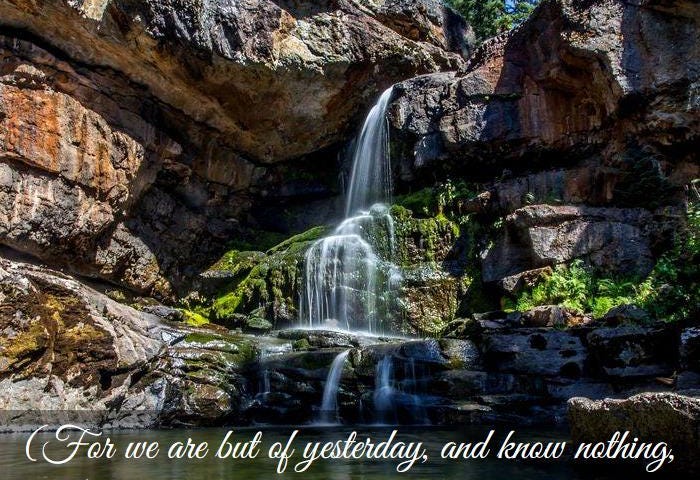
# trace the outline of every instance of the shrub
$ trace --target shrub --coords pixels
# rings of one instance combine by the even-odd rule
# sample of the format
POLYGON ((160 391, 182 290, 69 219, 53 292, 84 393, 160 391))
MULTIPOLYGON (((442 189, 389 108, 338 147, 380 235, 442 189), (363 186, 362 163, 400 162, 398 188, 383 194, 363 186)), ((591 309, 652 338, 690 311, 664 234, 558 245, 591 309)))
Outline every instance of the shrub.
POLYGON ((677 232, 672 248, 659 258, 654 268, 646 279, 597 277, 578 260, 567 266, 561 265, 532 288, 521 292, 515 301, 505 301, 506 306, 523 312, 539 305, 558 304, 583 313, 590 313, 597 319, 614 307, 625 304, 633 304, 643 308, 656 318, 673 321, 700 316, 700 210, 697 203, 691 203, 687 210, 685 226, 677 232))

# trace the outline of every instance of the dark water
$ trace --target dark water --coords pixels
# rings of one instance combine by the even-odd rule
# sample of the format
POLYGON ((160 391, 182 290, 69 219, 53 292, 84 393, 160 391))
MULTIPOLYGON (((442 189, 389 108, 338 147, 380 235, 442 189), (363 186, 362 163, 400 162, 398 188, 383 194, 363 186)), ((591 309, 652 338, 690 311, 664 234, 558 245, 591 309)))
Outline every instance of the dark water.
MULTIPOLYGON (((40 434, 35 439, 30 453, 40 460, 32 464, 25 455, 25 446, 30 434, 0 435, 0 478, 11 480, 69 479, 74 480, 127 480, 242 479, 246 480, 273 479, 343 480, 348 479, 369 480, 391 478, 459 480, 482 479, 494 480, 531 479, 593 479, 620 478, 620 473, 601 468, 591 470, 564 460, 542 462, 507 460, 493 458, 510 428, 498 428, 491 444, 491 458, 475 460, 444 460, 440 458, 440 451, 446 442, 476 442, 485 439, 488 429, 467 429, 401 428, 395 441, 423 442, 429 456, 428 463, 418 463, 407 473, 397 473, 395 469, 400 460, 319 460, 304 473, 294 473, 293 467, 300 459, 303 448, 307 442, 345 440, 352 428, 306 428, 301 430, 293 445, 296 451, 285 474, 276 474, 277 460, 267 458, 267 451, 274 442, 285 442, 295 427, 268 429, 235 429, 232 440, 247 441, 259 430, 264 432, 257 459, 218 459, 213 456, 228 429, 211 429, 154 431, 104 432, 116 445, 117 454, 110 460, 85 458, 85 450, 68 464, 57 466, 41 461, 41 445, 47 441, 53 442, 46 449, 49 458, 58 459, 65 458, 70 450, 56 442, 54 433, 40 434), (167 448, 174 442, 186 440, 189 436, 196 442, 209 442, 210 452, 206 459, 167 459, 167 448), (157 459, 124 459, 123 452, 127 444, 133 441, 158 441, 162 447, 157 459)), ((549 431, 545 432, 519 429, 515 438, 519 441, 566 441, 565 432, 549 431)), ((393 429, 358 428, 358 440, 363 440, 369 435, 375 443, 386 440, 393 429)), ((628 465, 625 473, 646 476, 642 466, 628 465)))

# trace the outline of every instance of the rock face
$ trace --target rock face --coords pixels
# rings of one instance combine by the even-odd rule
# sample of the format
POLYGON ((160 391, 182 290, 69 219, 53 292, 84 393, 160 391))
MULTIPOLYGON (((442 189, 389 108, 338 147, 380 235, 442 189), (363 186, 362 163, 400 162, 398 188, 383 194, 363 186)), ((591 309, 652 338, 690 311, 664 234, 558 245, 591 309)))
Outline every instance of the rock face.
POLYGON ((667 442, 673 450, 674 462, 668 467, 685 473, 700 471, 697 454, 700 449, 700 399, 669 393, 643 393, 626 399, 594 401, 584 398, 572 398, 568 404, 572 435, 575 442, 598 442, 611 437, 614 432, 629 432, 641 441, 652 442, 667 442))
POLYGON ((200 3, 107 1, 73 2, 57 0, 41 3, 9 0, 0 2, 0 59, 0 242, 54 264, 62 263, 86 275, 107 279, 138 292, 168 296, 221 251, 228 239, 266 226, 247 214, 261 207, 332 195, 336 190, 337 164, 320 158, 333 157, 378 93, 392 83, 416 74, 462 66, 461 53, 469 51, 468 27, 458 16, 436 2, 282 2, 263 0, 200 3))
POLYGON ((493 282, 522 272, 557 264, 567 263, 575 259, 582 259, 601 273, 642 277, 649 273, 654 264, 651 249, 653 242, 652 233, 661 229, 654 227, 654 217, 645 209, 621 209, 555 205, 533 205, 521 208, 506 217, 504 232, 483 259, 483 279, 487 282, 493 282))
POLYGON ((526 22, 514 31, 489 40, 477 49, 462 71, 421 76, 396 85, 396 97, 390 109, 394 150, 400 153, 399 176, 407 186, 420 185, 429 174, 485 184, 487 190, 464 206, 467 211, 492 218, 505 217, 505 225, 483 256, 483 279, 513 293, 523 273, 580 258, 605 275, 644 276, 650 271, 657 247, 667 241, 677 215, 672 209, 683 201, 683 186, 700 175, 696 148, 700 111, 697 92, 700 52, 697 35, 700 13, 691 2, 644 1, 632 3, 615 0, 598 1, 558 0, 543 2, 526 22))
POLYGON ((215 425, 227 421, 240 421, 241 403, 248 384, 241 372, 255 357, 259 349, 251 339, 213 332, 197 331, 121 304, 61 273, 19 261, 2 258, 0 262, 0 392, 1 430, 29 429, 40 424, 58 425, 78 419, 89 424, 134 428, 154 427, 160 425, 215 425))
POLYGON ((431 160, 430 145, 442 147, 431 151, 461 160, 463 172, 473 165, 492 165, 496 168, 522 168, 529 161, 544 160, 548 154, 557 154, 550 162, 569 164, 595 150, 609 158, 628 149, 627 141, 630 137, 659 148, 672 142, 692 142, 697 136, 698 39, 695 35, 700 17, 692 2, 666 2, 653 0, 631 3, 613 0, 592 3, 576 0, 558 0, 545 3, 515 32, 488 41, 472 56, 466 69, 458 74, 442 74, 418 78, 396 86, 399 95, 394 105, 393 125, 401 132, 414 137, 417 168, 431 160))
POLYGON ((14 411, 41 410, 107 410, 109 404, 125 392, 135 372, 156 356, 164 344, 161 336, 165 334, 164 327, 155 316, 135 311, 110 299, 66 276, 28 264, 2 259, 0 265, 1 302, 0 379, 2 390, 0 397, 0 409, 14 411))

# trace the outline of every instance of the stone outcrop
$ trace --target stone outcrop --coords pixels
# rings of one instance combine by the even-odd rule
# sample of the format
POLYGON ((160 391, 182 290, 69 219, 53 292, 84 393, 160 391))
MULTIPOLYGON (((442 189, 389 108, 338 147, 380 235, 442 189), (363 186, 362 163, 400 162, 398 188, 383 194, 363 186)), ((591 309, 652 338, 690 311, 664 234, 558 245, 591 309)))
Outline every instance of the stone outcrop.
POLYGON ((642 277, 648 274, 654 264, 652 250, 655 241, 654 236, 664 229, 655 226, 653 214, 643 209, 628 209, 598 208, 562 205, 531 205, 519 209, 506 217, 503 232, 484 256, 482 264, 483 279, 487 282, 501 281, 516 274, 544 267, 571 262, 575 259, 583 259, 599 273, 642 277))
POLYGON ((608 167, 619 167, 622 159, 616 156, 629 150, 628 140, 632 139, 660 154, 663 159, 676 165, 688 160, 692 151, 664 156, 663 147, 672 143, 687 145, 697 140, 698 110, 697 83, 698 41, 695 35, 700 17, 691 2, 668 2, 649 0, 633 3, 611 0, 594 3, 576 0, 545 1, 525 23, 513 32, 489 40, 474 53, 463 72, 420 77, 398 85, 392 119, 398 134, 413 140, 407 161, 414 160, 413 170, 449 155, 454 170, 479 177, 500 173, 503 168, 523 170, 535 164, 546 165, 557 163, 569 166, 583 158, 602 155, 608 167))
MULTIPOLYGON (((122 304, 62 273, 20 261, 2 258, 0 262, 0 401, 0 430, 23 430, 44 424, 55 425, 78 420, 89 425, 109 425, 114 427, 141 428, 163 425, 215 425, 227 421, 240 421, 241 404, 247 383, 241 372, 257 355, 259 348, 252 339, 220 332, 196 330, 122 304)), ((167 308, 151 309, 163 313, 167 308)))
MULTIPOLYGON (((0 1, 0 59, 0 242, 52 264, 69 266, 82 274, 114 282, 132 290, 169 298, 222 252, 228 240, 268 228, 278 230, 308 228, 308 220, 289 226, 249 212, 336 194, 336 154, 377 94, 393 82, 431 71, 460 68, 463 53, 469 51, 467 24, 438 2, 285 2, 258 0, 232 3, 216 1, 183 5, 177 2, 81 1, 52 0, 38 5, 27 0, 0 1)), ((321 219, 333 214, 326 202, 321 219)))

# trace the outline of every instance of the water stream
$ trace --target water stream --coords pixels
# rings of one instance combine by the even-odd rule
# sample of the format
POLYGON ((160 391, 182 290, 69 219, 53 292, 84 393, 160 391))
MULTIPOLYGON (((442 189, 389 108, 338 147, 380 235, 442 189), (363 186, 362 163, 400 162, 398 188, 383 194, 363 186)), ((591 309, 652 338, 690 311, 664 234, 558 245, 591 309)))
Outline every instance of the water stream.
POLYGON ((299 326, 313 328, 331 328, 375 334, 391 332, 390 316, 400 281, 399 269, 392 263, 395 244, 394 222, 386 205, 391 196, 391 163, 389 154, 386 112, 393 91, 391 87, 383 93, 366 118, 353 153, 352 175, 346 201, 346 218, 331 235, 317 241, 306 253, 304 279, 300 297, 299 326))
MULTIPOLYGON (((301 291, 299 325, 308 328, 331 328, 370 334, 393 334, 399 332, 396 328, 398 293, 402 279, 401 271, 395 264, 395 226, 387 204, 391 200, 392 189, 388 126, 386 115, 393 88, 388 88, 382 95, 366 117, 353 154, 352 173, 346 200, 346 219, 340 223, 332 234, 317 241, 306 253, 303 287, 301 291)), ((411 375, 404 375, 408 390, 396 381, 392 358, 388 356, 378 362, 373 402, 375 421, 382 425, 398 423, 397 408, 408 411, 415 423, 427 423, 427 417, 416 389, 415 365, 411 364, 411 375)), ((326 381, 318 421, 322 423, 338 423, 337 398, 344 363, 348 354, 347 350, 337 356, 330 367, 326 381)))
POLYGON ((339 423, 337 403, 337 397, 341 378, 346 359, 350 351, 346 350, 338 355, 334 360, 331 365, 327 379, 324 388, 322 403, 320 410, 320 423, 325 424, 335 424, 339 423))

